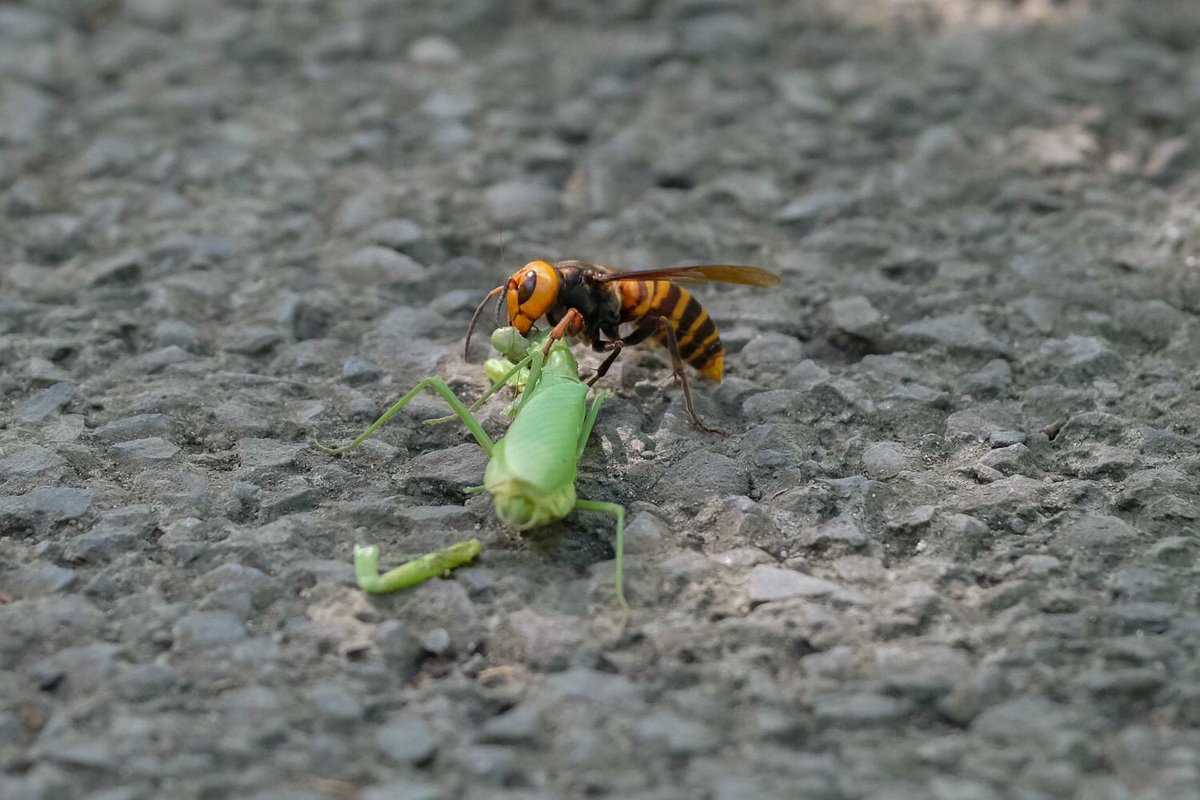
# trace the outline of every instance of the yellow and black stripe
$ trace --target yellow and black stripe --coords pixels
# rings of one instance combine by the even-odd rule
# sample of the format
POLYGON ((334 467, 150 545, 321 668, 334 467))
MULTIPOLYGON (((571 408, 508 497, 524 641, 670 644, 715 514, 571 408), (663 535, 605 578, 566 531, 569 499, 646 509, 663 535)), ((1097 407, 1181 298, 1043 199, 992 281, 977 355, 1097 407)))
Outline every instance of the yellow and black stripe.
MULTIPOLYGON (((692 294, 678 285, 666 280, 650 281, 628 281, 620 283, 622 322, 636 322, 650 315, 666 317, 674 331, 682 359, 702 373, 718 382, 722 380, 724 354, 718 331, 712 319, 692 294)), ((662 339, 663 334, 657 334, 656 338, 662 339)))

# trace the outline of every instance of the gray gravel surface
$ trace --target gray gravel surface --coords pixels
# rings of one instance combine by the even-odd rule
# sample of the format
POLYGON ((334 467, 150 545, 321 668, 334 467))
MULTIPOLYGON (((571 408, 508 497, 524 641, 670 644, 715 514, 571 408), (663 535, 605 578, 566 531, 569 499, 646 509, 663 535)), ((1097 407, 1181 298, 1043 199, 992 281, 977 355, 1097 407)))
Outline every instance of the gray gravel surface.
MULTIPOLYGON (((50 0, 0 5, 0 792, 5 800, 372 800, 616 798, 947 800, 1200 798, 1200 506, 1196 362, 1200 359, 1200 6, 1190 0, 837 2, 386 0, 50 0), (700 289, 730 349, 725 383, 695 382, 700 414, 731 433, 724 439, 693 430, 660 352, 629 350, 604 383, 614 390, 581 468, 580 494, 629 507, 629 628, 616 625, 610 522, 585 514, 524 537, 501 528, 486 498, 467 498, 484 461, 461 427, 417 424, 445 411, 430 395, 351 457, 331 461, 306 445, 349 437, 421 376, 437 371, 467 396, 483 387, 482 369, 459 353, 470 309, 503 276, 530 257, 580 257, 634 268, 701 260, 759 263, 784 276, 780 290, 700 289), (352 544, 380 543, 387 564, 474 535, 485 544, 478 565, 397 596, 370 599, 352 586, 352 544)), ((503 428, 500 400, 484 414, 490 431, 503 428)))

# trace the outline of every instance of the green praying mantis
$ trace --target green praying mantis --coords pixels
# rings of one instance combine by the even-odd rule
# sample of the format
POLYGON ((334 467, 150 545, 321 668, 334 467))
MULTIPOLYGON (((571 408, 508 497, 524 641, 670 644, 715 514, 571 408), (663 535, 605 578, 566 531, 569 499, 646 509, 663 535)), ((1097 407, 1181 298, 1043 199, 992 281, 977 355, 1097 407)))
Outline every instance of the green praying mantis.
MULTIPOLYGON (((433 423, 459 418, 489 457, 482 486, 467 491, 491 493, 497 515, 509 526, 521 532, 560 519, 575 511, 595 511, 613 515, 616 524, 615 551, 615 592, 618 603, 628 613, 623 584, 624 507, 619 504, 578 498, 575 486, 577 467, 607 392, 598 390, 589 407, 587 402, 588 386, 580 380, 578 365, 568 346, 561 339, 549 341, 547 334, 528 341, 512 326, 494 330, 490 341, 503 358, 489 360, 484 368, 495 383, 470 406, 465 405, 439 376, 425 377, 350 443, 336 448, 317 446, 334 457, 348 453, 370 437, 424 389, 432 389, 448 403, 454 413, 433 423), (520 393, 508 410, 513 420, 504 436, 492 441, 472 413, 504 386, 513 386, 520 393)), ((360 587, 369 592, 390 591, 420 582, 470 562, 479 552, 479 542, 473 539, 421 557, 381 576, 377 574, 378 547, 357 547, 355 553, 356 574, 360 587)))

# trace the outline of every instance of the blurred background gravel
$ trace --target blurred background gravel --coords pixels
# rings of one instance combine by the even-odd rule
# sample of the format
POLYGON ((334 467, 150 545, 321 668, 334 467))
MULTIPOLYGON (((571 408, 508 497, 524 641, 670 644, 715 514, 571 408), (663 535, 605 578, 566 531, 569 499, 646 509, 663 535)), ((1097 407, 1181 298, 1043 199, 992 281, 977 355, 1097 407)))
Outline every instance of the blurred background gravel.
POLYGON ((1188 0, 883 0, 526 2, 409 0, 49 0, 0 6, 0 791, 5 800, 317 800, 780 799, 959 800, 1175 800, 1200 797, 1200 603, 1197 405, 1200 312, 1200 6, 1188 0), (696 381, 700 413, 732 434, 722 439, 692 430, 661 354, 631 350, 605 382, 619 393, 604 409, 581 470, 581 495, 628 505, 630 628, 615 627, 610 523, 582 515, 524 538, 500 528, 486 498, 465 498, 484 460, 459 427, 415 424, 444 411, 427 397, 352 457, 333 462, 306 444, 349 437, 420 377, 436 370, 467 394, 483 386, 481 370, 459 353, 470 309, 502 277, 531 257, 579 257, 631 268, 703 261, 758 263, 784 276, 780 290, 701 289, 730 351, 725 384, 696 381), (476 534, 485 544, 478 565, 396 597, 366 598, 352 586, 351 545, 377 541, 389 563, 476 534))

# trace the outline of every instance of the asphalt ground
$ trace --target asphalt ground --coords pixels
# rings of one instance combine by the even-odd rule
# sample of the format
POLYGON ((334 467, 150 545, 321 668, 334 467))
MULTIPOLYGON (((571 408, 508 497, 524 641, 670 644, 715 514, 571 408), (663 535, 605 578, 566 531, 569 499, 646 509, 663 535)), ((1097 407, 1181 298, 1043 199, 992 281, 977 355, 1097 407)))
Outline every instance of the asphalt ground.
MULTIPOLYGON (((998 800, 1182 800, 1200 797, 1200 623, 1198 462, 1200 6, 1191 2, 720 2, 495 2, 50 0, 0 6, 0 795, 7 800, 371 800, 609 798, 636 800, 998 800), (485 460, 461 426, 419 424, 446 411, 436 396, 422 397, 361 450, 333 461, 309 443, 348 439, 420 378, 436 372, 467 398, 483 390, 483 344, 469 362, 460 353, 469 314, 487 291, 529 258, 582 258, 629 269, 706 262, 759 264, 782 275, 780 287, 697 286, 728 348, 723 384, 692 375, 699 412, 729 436, 694 430, 662 350, 629 349, 601 384, 612 391, 580 466, 579 495, 628 507, 627 628, 613 600, 612 522, 582 513, 525 536, 503 528, 486 497, 468 497, 485 460), (473 535, 484 545, 475 565, 395 596, 367 597, 353 585, 352 545, 379 543, 385 566, 473 535)), ((480 414, 493 435, 505 428, 502 397, 480 414)))

